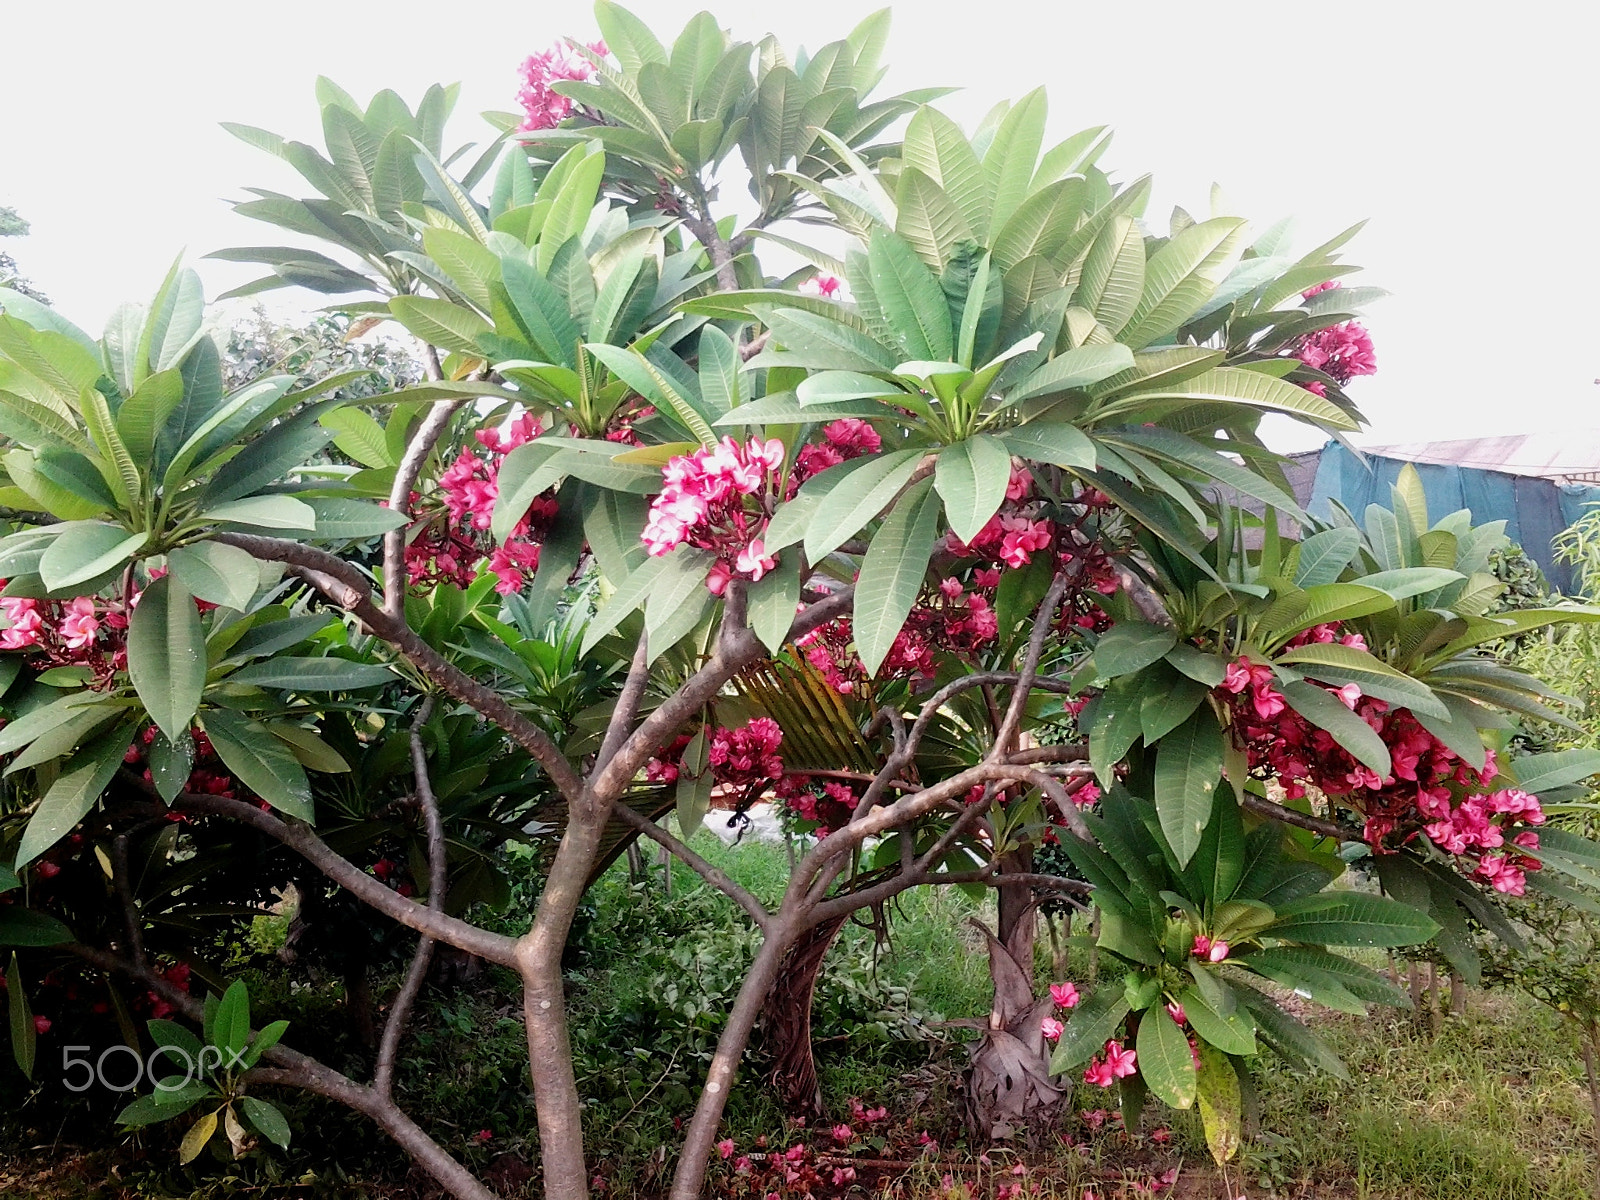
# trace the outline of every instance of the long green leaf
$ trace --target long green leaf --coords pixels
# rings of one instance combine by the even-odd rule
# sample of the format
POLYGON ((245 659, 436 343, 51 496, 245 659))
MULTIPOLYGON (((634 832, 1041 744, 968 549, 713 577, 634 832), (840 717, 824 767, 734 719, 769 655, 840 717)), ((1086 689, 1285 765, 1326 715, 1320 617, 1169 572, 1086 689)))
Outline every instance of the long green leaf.
POLYGON ((202 718, 207 735, 226 767, 244 784, 274 808, 290 816, 312 823, 315 819, 309 785, 304 769, 289 749, 262 724, 239 713, 224 709, 209 709, 202 718))
POLYGON ((875 675, 901 629, 921 587, 934 547, 940 502, 932 492, 932 481, 924 479, 907 491, 875 535, 864 559, 857 583, 854 630, 857 651, 868 674, 875 675))
POLYGON ((1215 791, 1220 781, 1223 758, 1222 736, 1210 709, 1202 709, 1159 742, 1155 775, 1155 804, 1161 827, 1179 867, 1186 865, 1198 849, 1212 814, 1215 791))

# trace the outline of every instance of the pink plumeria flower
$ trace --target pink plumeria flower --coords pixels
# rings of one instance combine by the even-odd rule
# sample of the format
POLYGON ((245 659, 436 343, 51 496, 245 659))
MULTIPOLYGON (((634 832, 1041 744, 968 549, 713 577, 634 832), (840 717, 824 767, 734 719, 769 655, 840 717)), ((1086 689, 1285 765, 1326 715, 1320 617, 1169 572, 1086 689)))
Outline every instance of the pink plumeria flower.
POLYGON ((1063 982, 1050 984, 1050 996, 1055 1006, 1060 1009, 1071 1009, 1077 1006, 1081 998, 1073 982, 1063 982))
POLYGON ((776 559, 766 553, 763 539, 755 538, 736 556, 735 569, 749 576, 752 581, 759 581, 765 574, 776 566, 776 559))
POLYGON ((1208 956, 1212 947, 1212 940, 1204 934, 1195 935, 1192 947, 1193 957, 1204 958, 1208 956))
POLYGON ((733 1156, 736 1145, 733 1139, 728 1138, 716 1143, 716 1148, 721 1159, 725 1160, 733 1156))
POLYGON ((1107 1042, 1105 1049, 1106 1063, 1115 1077, 1121 1078, 1133 1075, 1136 1071, 1136 1051, 1130 1048, 1124 1049, 1118 1041, 1112 1040, 1107 1042))
POLYGON ((1229 944, 1224 941, 1216 941, 1211 946, 1207 958, 1212 963, 1220 963, 1228 957, 1230 949, 1229 944))
POLYGON ((1041 1022, 1041 1034, 1047 1041, 1054 1042, 1058 1041, 1064 1031, 1065 1027, 1062 1022, 1052 1017, 1044 1017, 1041 1022))
POLYGON ((1341 700, 1347 708, 1354 710, 1363 694, 1358 684, 1351 682, 1335 690, 1334 694, 1341 700))
POLYGON ((1174 1022, 1181 1027, 1185 1024, 1187 1019, 1185 1011, 1181 1003, 1174 1001, 1169 1002, 1165 1005, 1166 1011, 1174 1022))

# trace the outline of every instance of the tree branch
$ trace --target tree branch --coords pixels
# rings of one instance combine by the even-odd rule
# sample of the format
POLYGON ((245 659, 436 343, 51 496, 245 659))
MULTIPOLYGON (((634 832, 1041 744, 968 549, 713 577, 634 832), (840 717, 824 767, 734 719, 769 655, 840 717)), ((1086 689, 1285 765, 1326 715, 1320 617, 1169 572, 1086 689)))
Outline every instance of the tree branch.
POLYGON ((734 900, 766 934, 769 930, 773 915, 747 890, 718 868, 709 863, 656 822, 649 820, 626 803, 618 803, 613 807, 612 816, 662 846, 692 869, 710 884, 734 900))
MULTIPOLYGON (((208 794, 180 793, 173 802, 173 808, 228 818, 261 832, 294 850, 331 880, 371 907, 414 930, 504 966, 515 967, 514 940, 404 898, 332 850, 305 824, 290 824, 248 802, 208 794)), ((144 789, 144 781, 135 778, 137 785, 144 789)))
MULTIPOLYGON (((444 1188, 458 1200, 499 1200, 495 1193, 482 1184, 388 1098, 316 1060, 280 1044, 268 1049, 262 1057, 277 1067, 256 1068, 246 1074, 247 1082, 300 1088, 337 1101, 373 1119, 444 1188)), ((202 1003, 158 974, 94 947, 74 943, 64 949, 108 974, 125 974, 154 992, 192 1022, 201 1023, 205 1017, 202 1003)))
MULTIPOLYGON (((445 832, 427 767, 422 731, 433 711, 434 697, 426 696, 414 716, 410 736, 410 748, 419 806, 424 816, 429 866, 427 909, 441 916, 448 880, 445 832)), ((421 934, 406 976, 392 1006, 381 1037, 372 1084, 373 1091, 387 1099, 391 1094, 400 1045, 411 1012, 424 984, 433 959, 435 940, 429 934, 421 934)))
POLYGON ((357 617, 368 630, 391 646, 436 684, 505 730, 512 739, 538 761, 570 805, 582 795, 582 781, 551 738, 531 720, 514 710, 504 697, 467 675, 426 643, 401 620, 371 602, 372 583, 359 568, 323 550, 284 539, 237 533, 216 533, 212 540, 239 547, 259 558, 287 563, 329 600, 357 617))
POLYGON ((1314 817, 1245 792, 1241 801, 1241 806, 1258 815, 1302 828, 1322 836, 1344 841, 1354 840, 1353 834, 1335 822, 1314 817))
POLYGON ((1013 686, 1011 698, 1003 720, 998 727, 988 758, 996 762, 1008 753, 1017 734, 1027 699, 1034 683, 1045 640, 1052 627, 1051 616, 1065 591, 1068 581, 1065 573, 1058 570, 1043 600, 1036 611, 1034 628, 1031 634, 1021 673, 1013 686))
POLYGON ((649 679, 648 632, 642 630, 628 674, 616 703, 600 750, 595 761, 596 768, 608 763, 623 743, 635 718, 649 679))
MULTIPOLYGON (((456 412, 468 401, 469 397, 436 401, 406 447, 391 488, 388 507, 400 515, 409 515, 411 492, 429 455, 456 412)), ((392 617, 403 620, 406 577, 404 558, 406 527, 402 527, 385 533, 383 559, 383 610, 392 617)))

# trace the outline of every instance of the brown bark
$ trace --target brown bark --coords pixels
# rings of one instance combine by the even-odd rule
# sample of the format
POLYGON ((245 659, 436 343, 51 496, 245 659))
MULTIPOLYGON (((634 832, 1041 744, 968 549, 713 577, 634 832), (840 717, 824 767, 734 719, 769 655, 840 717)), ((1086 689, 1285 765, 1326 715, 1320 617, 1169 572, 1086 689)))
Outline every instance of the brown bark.
POLYGON ((782 1107, 789 1115, 815 1117, 822 1115, 822 1096, 812 1043, 811 1015, 816 985, 827 954, 848 918, 840 916, 814 926, 799 937, 785 956, 772 991, 767 997, 761 1016, 764 1043, 774 1060, 770 1079, 782 1107))

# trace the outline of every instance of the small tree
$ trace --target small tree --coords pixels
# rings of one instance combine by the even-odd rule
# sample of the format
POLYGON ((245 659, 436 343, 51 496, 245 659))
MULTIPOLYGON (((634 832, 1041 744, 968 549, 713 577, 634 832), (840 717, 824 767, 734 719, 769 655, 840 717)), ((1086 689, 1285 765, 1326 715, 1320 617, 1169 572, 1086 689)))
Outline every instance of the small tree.
MULTIPOLYGON (((1141 225, 1148 179, 1120 186, 1096 166, 1108 139, 1091 129, 1046 149, 1043 92, 996 110, 970 137, 917 93, 876 100, 887 14, 792 63, 773 39, 739 44, 702 13, 667 48, 633 14, 601 0, 603 43, 530 60, 527 115, 455 177, 442 139, 454 89, 431 88, 415 112, 387 91, 364 107, 325 79, 318 84, 328 154, 242 125, 233 132, 294 165, 318 196, 259 193, 238 210, 326 246, 225 251, 270 269, 250 290, 297 283, 340 297, 345 312, 394 320, 420 339, 428 381, 394 392, 387 423, 279 375, 227 392, 192 271, 175 269, 149 308, 122 310, 100 340, 14 292, 0 321, 8 499, 38 515, 0 544, 11 677, 14 891, 44 860, 107 853, 120 924, 67 928, 49 909, 8 905, 0 939, 133 978, 193 1019, 203 1007, 158 971, 142 941, 150 912, 116 857, 170 814, 271 839, 420 941, 364 1085, 277 1043, 239 1084, 304 1087, 371 1115, 454 1196, 491 1194, 399 1109, 391 1085, 410 1010, 437 941, 514 969, 520 977, 547 1195, 585 1196, 582 1111, 568 1040, 561 957, 584 890, 625 838, 651 837, 729 895, 762 932, 689 1123, 671 1195, 697 1197, 746 1041, 791 951, 844 916, 916 886, 980 883, 1002 888, 994 1009, 972 1076, 981 1126, 1044 1114, 1087 1061, 1086 1081, 1201 1109, 1219 1160, 1237 1146, 1241 1074, 1260 1045, 1338 1071, 1317 1038, 1249 981, 1263 977, 1355 1009, 1393 990, 1327 946, 1411 944, 1493 916, 1480 887, 1516 892, 1539 866, 1589 871, 1600 850, 1569 834, 1538 839, 1539 792, 1600 768, 1589 752, 1531 759, 1512 782, 1479 735, 1509 714, 1559 719, 1542 684, 1480 652, 1510 634, 1600 615, 1575 606, 1486 615, 1501 586, 1485 569, 1497 537, 1460 512, 1431 523, 1413 475, 1385 508, 1321 528, 1298 510, 1256 428, 1270 410, 1337 433, 1360 425, 1343 385, 1373 365, 1338 252, 1355 230, 1295 257, 1281 225, 1255 236, 1240 217, 1175 214, 1165 236, 1141 225), (530 928, 504 937, 454 907, 435 715, 450 703, 528 765, 538 816, 559 830, 530 928), (408 725, 417 897, 404 895, 327 836, 336 788, 310 779, 352 767, 373 736, 341 714, 352 706, 408 725), (717 785, 748 802, 774 788, 818 830, 770 909, 654 821, 674 806, 691 827, 717 785), (1095 890, 1104 952, 1123 969, 1074 1009, 1066 987, 1034 998, 1029 893, 1043 885, 1095 890), (1345 840, 1370 844, 1391 898, 1328 891, 1345 840), (717 209, 736 154, 758 211, 742 229, 717 209), (1062 838, 1086 885, 1029 869, 1046 831, 1062 838), (1071 702, 1088 737, 1043 746, 1028 734, 1071 702), (1218 483, 1272 505, 1255 547, 1218 483), (807 268, 770 278, 756 250, 800 252, 807 268), (196 787, 201 753, 215 752, 231 786, 196 787), (336 430, 348 443, 359 467, 316 461, 336 430), (844 258, 791 235, 825 225, 844 258)), ((150 852, 166 866, 194 852, 183 827, 150 852)))

